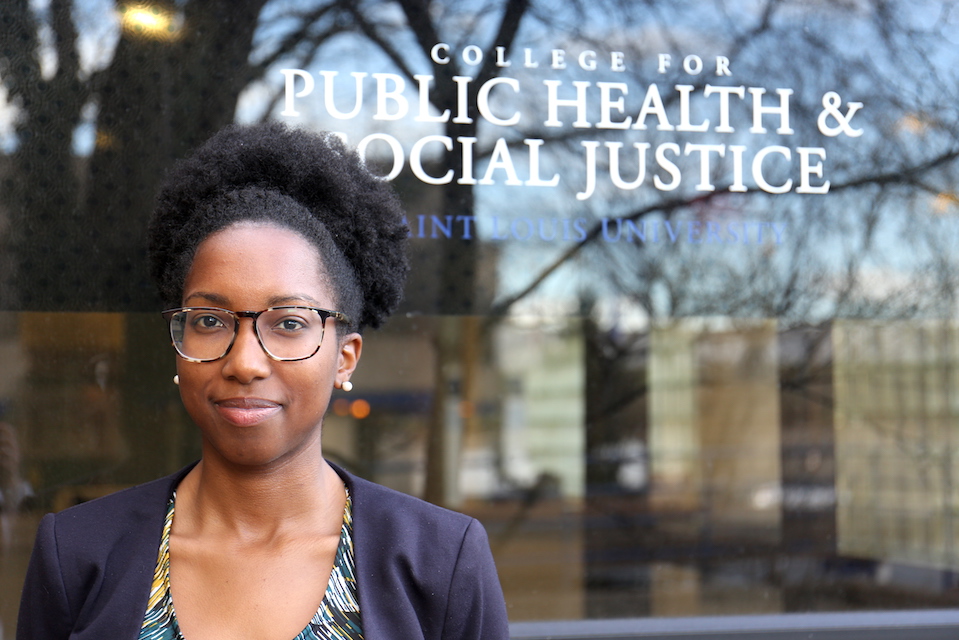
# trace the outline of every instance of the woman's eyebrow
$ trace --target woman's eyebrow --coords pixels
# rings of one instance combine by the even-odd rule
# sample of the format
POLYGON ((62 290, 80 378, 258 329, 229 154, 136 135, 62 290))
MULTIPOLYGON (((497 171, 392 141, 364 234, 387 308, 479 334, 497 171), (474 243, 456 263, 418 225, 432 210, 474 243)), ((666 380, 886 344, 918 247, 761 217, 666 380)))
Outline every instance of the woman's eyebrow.
MULTIPOLYGON (((266 301, 266 306, 270 307, 275 306, 289 304, 305 304, 309 306, 321 306, 320 302, 308 294, 297 293, 273 296, 266 301)), ((216 293, 199 291, 191 294, 185 299, 185 302, 198 298, 223 307, 227 308, 230 300, 226 297, 216 293)))
POLYGON ((195 298, 200 298, 202 299, 224 307, 228 304, 228 299, 221 295, 214 293, 199 291, 201 292, 194 292, 184 299, 184 303, 195 298))
POLYGON ((289 295, 277 296, 271 297, 268 301, 268 306, 272 306, 285 305, 283 304, 305 303, 309 306, 323 306, 316 299, 311 296, 304 294, 291 294, 289 295))

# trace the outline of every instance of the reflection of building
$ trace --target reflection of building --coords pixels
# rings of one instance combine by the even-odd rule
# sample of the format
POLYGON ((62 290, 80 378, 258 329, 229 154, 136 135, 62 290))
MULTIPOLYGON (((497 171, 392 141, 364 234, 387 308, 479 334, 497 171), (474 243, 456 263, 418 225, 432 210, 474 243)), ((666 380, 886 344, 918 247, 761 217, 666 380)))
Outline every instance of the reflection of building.
MULTIPOLYGON (((596 400, 593 421, 606 435, 593 438, 588 474, 600 483, 589 486, 593 498, 587 504, 588 611, 591 616, 662 615, 781 611, 781 591, 763 583, 761 565, 770 561, 783 532, 779 366, 778 338, 774 322, 690 320, 665 323, 635 336, 593 334, 594 357, 602 362, 591 369, 614 383, 625 376, 633 380, 607 401, 596 400), (648 458, 649 484, 631 491, 623 482, 613 483, 601 453, 612 443, 631 439, 643 441, 648 458), (709 566, 713 579, 705 579, 701 572, 709 566), (617 396, 630 398, 628 404, 617 402, 617 396)), ((600 395, 607 384, 595 387, 600 395)))
MULTIPOLYGON (((588 320, 529 323, 512 318, 481 334, 474 361, 477 393, 468 413, 457 387, 442 426, 449 437, 444 462, 459 480, 450 500, 486 521, 516 619, 561 618, 581 609, 587 617, 771 612, 884 605, 897 581, 940 579, 949 565, 947 448, 949 351, 938 345, 951 334, 940 328, 839 324, 781 329, 772 321, 681 320, 635 334, 604 333, 588 320), (902 468, 903 450, 916 456, 916 466, 902 468), (924 573, 908 568, 920 565, 935 568, 924 573)), ((369 356, 356 378, 357 390, 373 407, 368 419, 328 422, 327 443, 338 443, 376 479, 414 493, 424 492, 433 342, 443 323, 465 323, 469 319, 416 317, 398 321, 383 333, 369 335, 369 356)), ((948 595, 935 590, 912 596, 918 602, 948 595)))
POLYGON ((608 436, 592 438, 585 526, 588 615, 593 616, 674 615, 826 609, 956 605, 952 574, 956 556, 952 510, 952 443, 955 329, 945 324, 836 322, 825 326, 778 330, 773 323, 683 320, 633 337, 631 347, 591 370, 615 369, 607 378, 633 376, 645 399, 632 399, 634 410, 622 405, 590 423, 608 436), (635 493, 610 483, 601 451, 630 431, 647 442, 652 476, 649 488, 635 493))
MULTIPOLYGON (((959 409, 956 391, 959 354, 959 330, 954 324, 941 322, 904 322, 838 321, 834 324, 836 421, 838 552, 882 562, 955 570, 959 568, 959 542, 956 537, 959 520, 956 509, 959 498, 959 439, 955 432, 959 409)), ((891 569, 885 568, 885 579, 892 579, 891 569)), ((925 581, 939 579, 930 573, 925 581)))
MULTIPOLYGON (((456 482, 443 493, 447 505, 481 516, 487 526, 509 601, 518 607, 516 615, 526 618, 560 618, 581 615, 583 598, 582 553, 578 513, 584 496, 583 361, 581 333, 578 320, 545 324, 509 319, 474 334, 478 343, 463 347, 462 358, 447 374, 451 385, 439 427, 445 432, 442 462, 456 482), (464 379, 474 378, 472 399, 467 399, 464 379)), ((339 397, 346 403, 367 399, 372 411, 360 420, 335 407, 325 424, 324 449, 327 455, 350 465, 372 479, 420 496, 428 491, 430 456, 435 451, 426 445, 431 436, 436 358, 436 336, 446 331, 469 334, 473 318, 415 316, 395 319, 382 331, 367 334, 362 365, 354 376, 355 390, 339 397)))
POLYGON ((649 363, 650 443, 653 489, 651 496, 653 508, 708 510, 714 527, 747 527, 754 535, 777 539, 780 532, 780 515, 775 494, 780 485, 780 439, 776 336, 774 323, 749 323, 743 326, 711 331, 707 323, 679 322, 652 331, 649 363))
POLYGON ((578 322, 563 323, 560 332, 535 321, 525 327, 514 321, 498 328, 497 363, 499 372, 508 382, 501 431, 501 452, 505 474, 509 480, 529 486, 542 474, 552 475, 558 483, 557 491, 566 498, 582 498, 584 494, 584 433, 582 427, 584 416, 583 392, 582 345, 578 322))
MULTIPOLYGON (((604 331, 589 319, 541 320, 508 317, 494 323, 471 317, 414 315, 396 318, 382 331, 370 332, 352 393, 338 393, 324 427, 326 455, 377 481, 420 496, 429 490, 431 455, 453 481, 442 488, 444 501, 485 521, 515 620, 794 611, 956 603, 950 580, 957 556, 953 540, 952 434, 957 330, 947 323, 866 323, 849 321, 784 330, 771 321, 683 320, 636 332, 604 331), (450 386, 437 396, 437 342, 444 334, 472 337, 455 344, 443 378, 450 386), (435 428, 443 431, 442 450, 428 447, 435 428), (437 422, 434 403, 443 397, 437 422)), ((43 507, 62 504, 173 469, 196 456, 194 429, 179 409, 168 373, 174 357, 163 343, 163 323, 152 315, 20 313, 0 317, 11 354, 25 367, 8 371, 0 389, 13 396, 25 470, 43 507), (143 403, 145 388, 155 395, 155 402, 143 403)))

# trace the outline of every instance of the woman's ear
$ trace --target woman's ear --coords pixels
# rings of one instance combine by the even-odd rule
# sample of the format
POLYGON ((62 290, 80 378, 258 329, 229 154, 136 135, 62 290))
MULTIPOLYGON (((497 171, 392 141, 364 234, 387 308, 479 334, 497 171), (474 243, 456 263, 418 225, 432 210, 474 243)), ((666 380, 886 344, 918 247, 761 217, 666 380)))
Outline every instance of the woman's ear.
POLYGON ((353 373, 359 361, 361 355, 363 338, 359 333, 350 333, 342 337, 339 342, 338 369, 336 378, 338 385, 349 380, 353 373))

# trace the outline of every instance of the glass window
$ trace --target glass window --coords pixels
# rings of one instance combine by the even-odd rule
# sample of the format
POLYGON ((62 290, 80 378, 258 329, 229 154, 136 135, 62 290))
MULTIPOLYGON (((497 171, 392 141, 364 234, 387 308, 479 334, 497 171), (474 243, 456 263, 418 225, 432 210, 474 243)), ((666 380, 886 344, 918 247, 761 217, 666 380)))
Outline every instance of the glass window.
POLYGON ((0 15, 0 638, 14 634, 20 587, 40 516, 177 470, 199 456, 200 442, 171 382, 175 358, 146 267, 144 237, 156 187, 169 165, 227 123, 271 120, 342 135, 401 196, 407 208, 413 266, 402 309, 382 330, 368 333, 353 393, 336 395, 325 425, 325 455, 364 477, 480 518, 488 531, 512 619, 515 623, 949 608, 959 604, 957 397, 959 258, 957 8, 948 0, 906 2, 763 0, 683 1, 340 3, 319 0, 7 3, 0 15))

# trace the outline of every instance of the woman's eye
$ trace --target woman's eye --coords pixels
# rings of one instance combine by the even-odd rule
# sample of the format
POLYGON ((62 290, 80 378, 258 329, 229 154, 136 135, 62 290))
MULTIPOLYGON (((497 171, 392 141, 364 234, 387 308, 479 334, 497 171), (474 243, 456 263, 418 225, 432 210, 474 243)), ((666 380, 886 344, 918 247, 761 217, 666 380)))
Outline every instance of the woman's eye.
POLYGON ((275 329, 278 330, 291 333, 301 331, 307 328, 307 323, 301 319, 297 318, 285 318, 275 325, 275 329))
POLYGON ((225 328, 225 324, 218 316, 206 314, 207 315, 200 315, 194 318, 191 324, 195 328, 199 330, 212 330, 221 328, 225 328))

